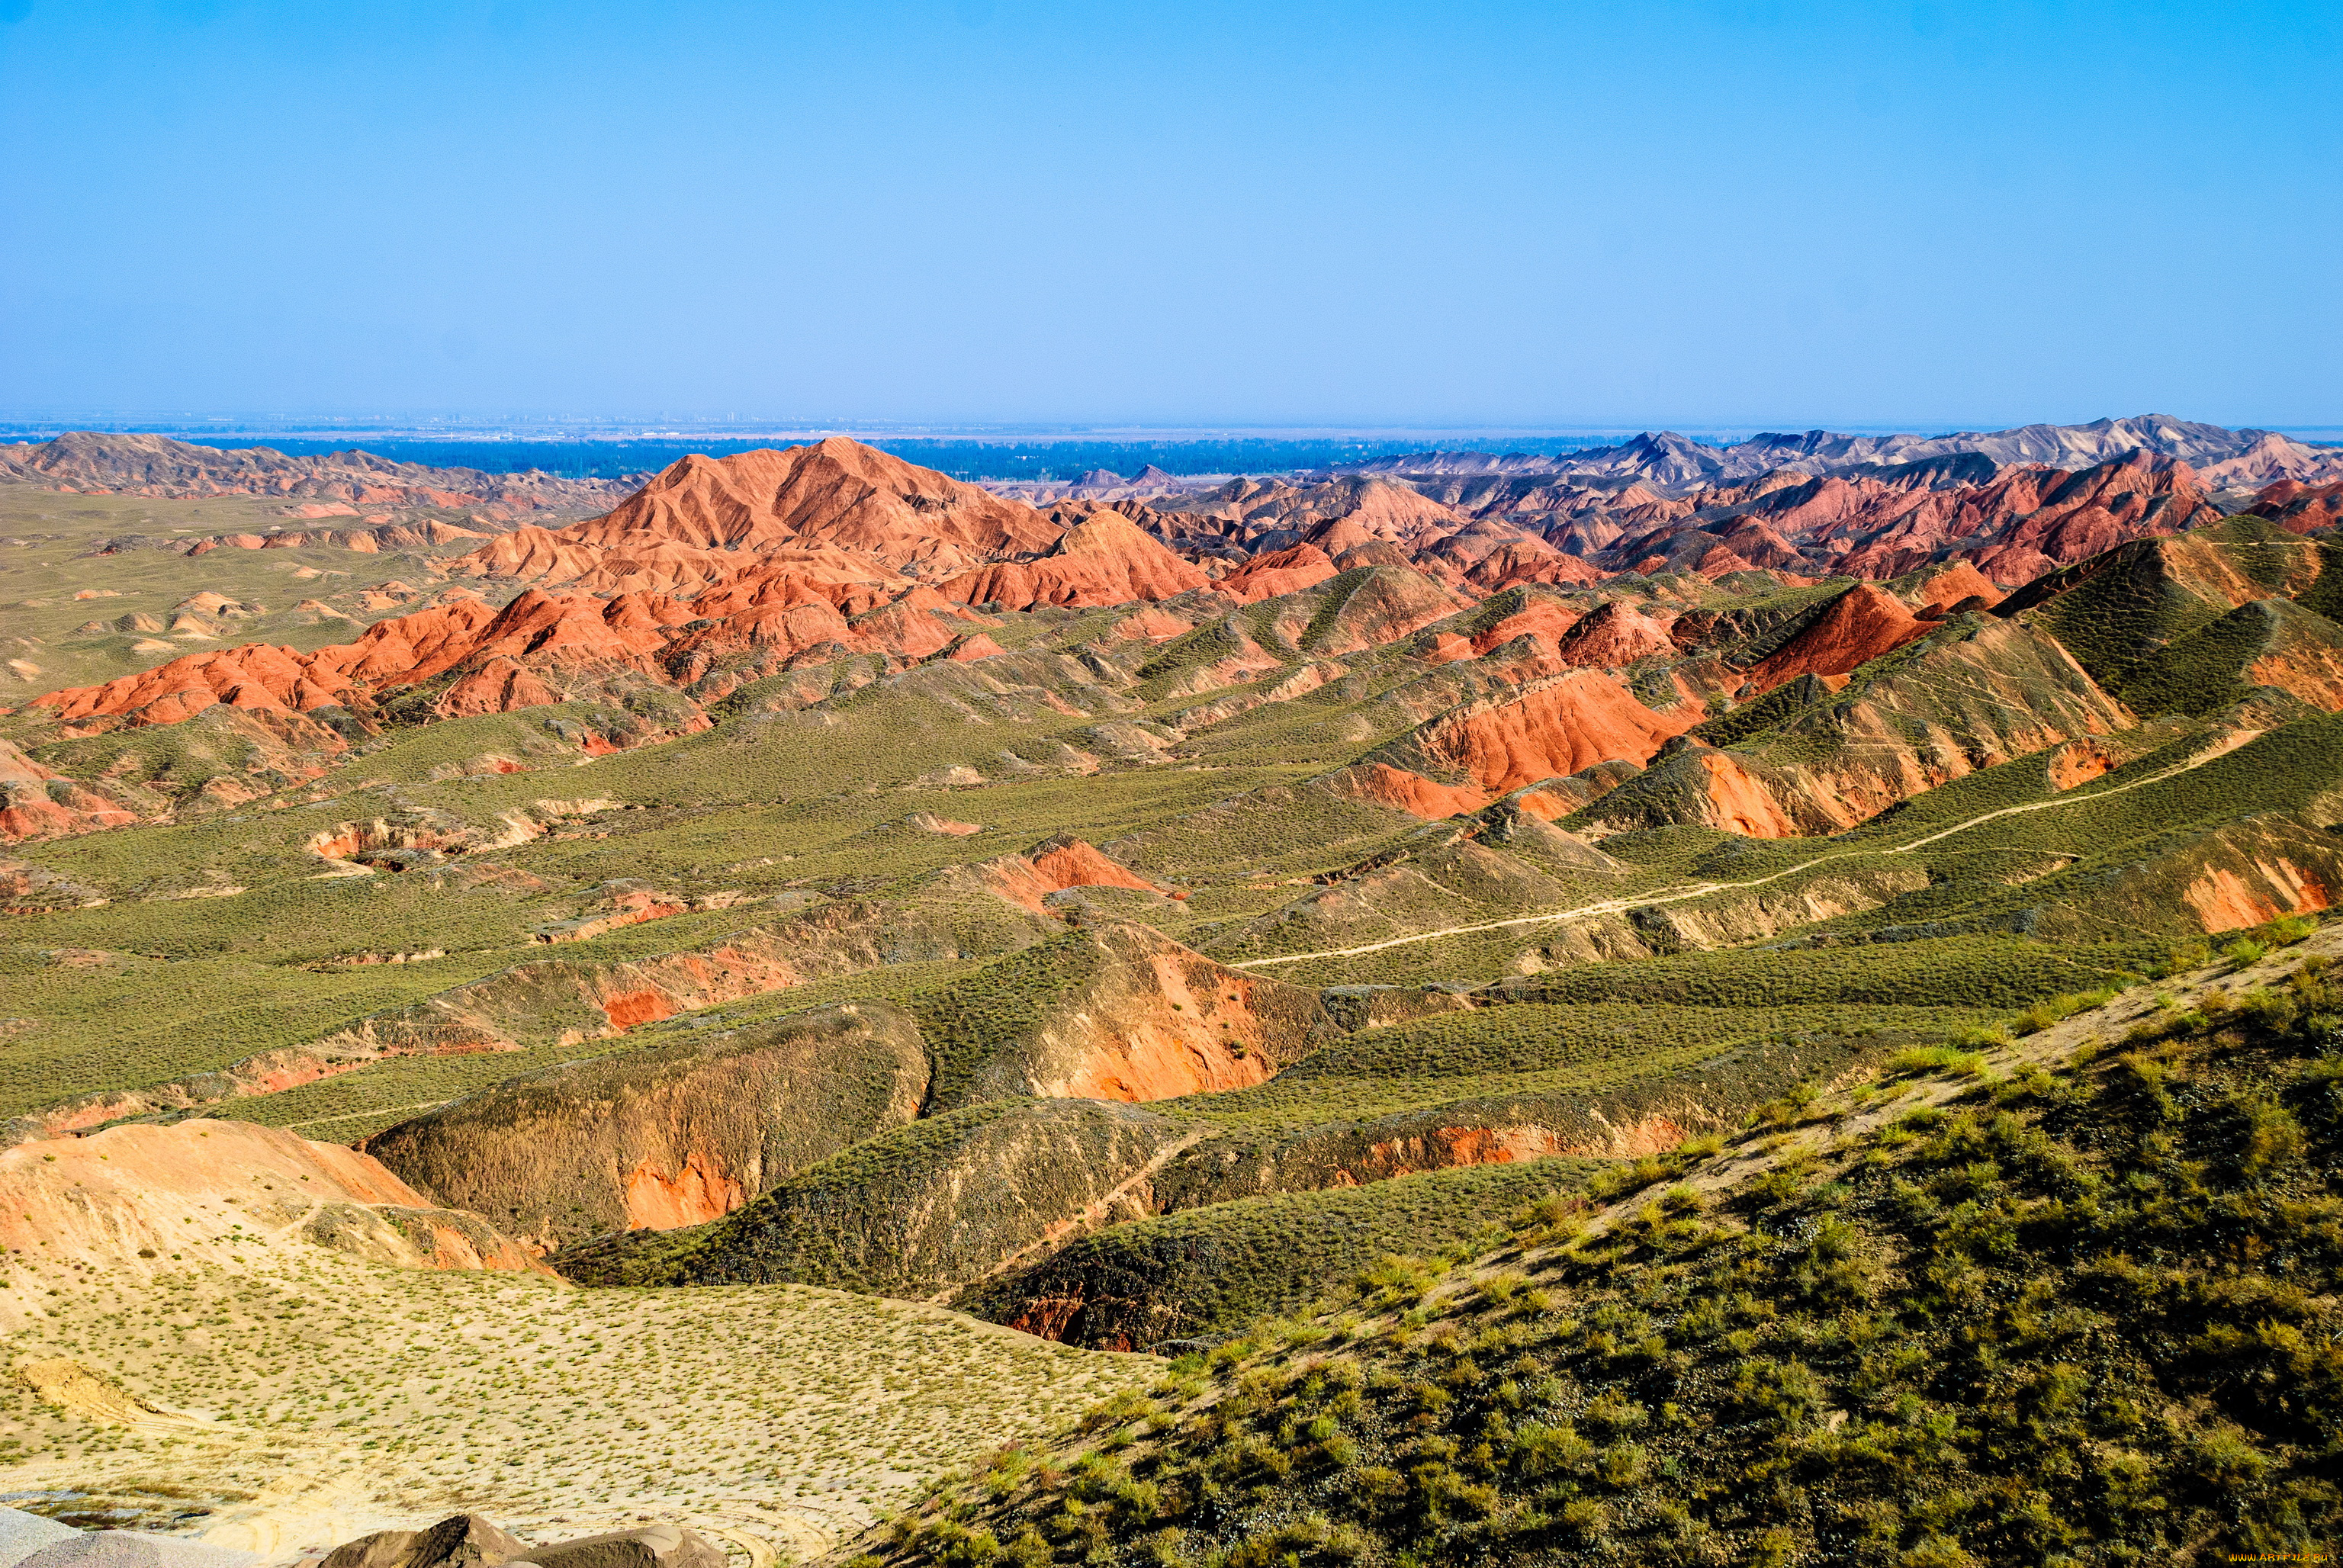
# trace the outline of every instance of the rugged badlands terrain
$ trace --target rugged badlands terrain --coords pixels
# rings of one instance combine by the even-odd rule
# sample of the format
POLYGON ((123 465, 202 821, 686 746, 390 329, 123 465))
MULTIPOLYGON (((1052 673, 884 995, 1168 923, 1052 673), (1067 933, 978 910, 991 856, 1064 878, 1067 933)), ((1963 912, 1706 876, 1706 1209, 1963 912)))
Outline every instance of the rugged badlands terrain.
POLYGON ((15 1385, 0 1430, 14 1502, 274 1558, 477 1513, 504 1530, 479 1562, 638 1524, 740 1557, 960 1563, 2206 1563, 2325 1542, 2336 1523, 2331 936, 2318 921, 2343 886, 2343 558, 2335 455, 2271 436, 2149 419, 1945 438, 1773 437, 1720 450, 1659 437, 1560 460, 1453 454, 1210 487, 1090 482, 1046 510, 844 441, 679 464, 620 495, 508 477, 85 437, 7 452, 0 508, 10 678, 0 724, 0 1231, 15 1385))

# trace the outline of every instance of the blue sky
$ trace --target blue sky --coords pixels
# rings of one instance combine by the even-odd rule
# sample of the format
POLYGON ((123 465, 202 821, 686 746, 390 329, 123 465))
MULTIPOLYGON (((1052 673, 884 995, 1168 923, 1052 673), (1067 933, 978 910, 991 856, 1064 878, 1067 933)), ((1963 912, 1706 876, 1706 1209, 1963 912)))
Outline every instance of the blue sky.
POLYGON ((1128 420, 1185 424, 1981 425, 2158 411, 2230 423, 2343 423, 2342 5, 2322 4, 1386 5, 695 4, 300 4, 0 0, 0 132, 11 172, 0 214, 0 408, 487 411, 914 420, 1128 420))

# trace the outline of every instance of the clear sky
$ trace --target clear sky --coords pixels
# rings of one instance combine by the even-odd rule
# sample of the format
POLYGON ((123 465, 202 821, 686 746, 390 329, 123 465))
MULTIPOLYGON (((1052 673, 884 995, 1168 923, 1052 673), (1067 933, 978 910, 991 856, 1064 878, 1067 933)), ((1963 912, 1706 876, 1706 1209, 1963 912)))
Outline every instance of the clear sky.
POLYGON ((488 412, 893 420, 1128 420, 1192 424, 1987 425, 2157 411, 2230 423, 2343 423, 2343 4, 1928 1, 1878 4, 1035 4, 1013 0, 835 4, 0 0, 0 408, 488 412))

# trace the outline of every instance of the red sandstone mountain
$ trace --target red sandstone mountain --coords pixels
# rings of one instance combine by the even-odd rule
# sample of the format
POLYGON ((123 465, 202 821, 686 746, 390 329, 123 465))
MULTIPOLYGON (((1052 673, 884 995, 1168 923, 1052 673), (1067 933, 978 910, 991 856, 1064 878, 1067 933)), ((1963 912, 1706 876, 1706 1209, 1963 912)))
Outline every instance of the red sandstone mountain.
POLYGON ((1615 679, 1594 670, 1579 669, 1536 680, 1506 696, 1467 704, 1426 723, 1327 780, 1337 790, 1433 819, 1480 809, 1506 793, 1549 779, 1566 778, 1609 760, 1644 764, 1670 739, 1707 716, 1699 703, 1686 702, 1664 715, 1646 708, 1615 679))
POLYGON ((1219 591, 1247 604, 1299 591, 1338 574, 1332 558, 1315 545, 1304 543, 1258 556, 1215 585, 1219 591))
POLYGON ((2293 533, 2308 534, 2343 525, 2343 477, 2325 484, 2307 485, 2292 480, 2283 480, 2263 488, 2248 509, 2254 515, 2274 518, 2293 533))
POLYGON ((976 868, 987 888, 998 896, 1040 914, 1051 913, 1044 902, 1050 895, 1081 887, 1118 888, 1167 896, 1172 890, 1136 874, 1080 839, 1061 837, 1042 842, 1022 855, 1005 856, 976 868))
POLYGON ((1665 626, 1623 601, 1612 601, 1574 623, 1558 641, 1557 651, 1564 663, 1588 668, 1620 668, 1649 656, 1673 656, 1677 652, 1665 626))
MULTIPOLYGON (((64 722, 94 728, 178 722, 216 704, 289 715, 332 707, 363 708, 389 690, 458 674, 437 705, 442 716, 503 711, 560 700, 554 685, 564 673, 631 670, 653 679, 692 682, 726 654, 752 654, 757 671, 774 669, 809 649, 887 653, 911 661, 939 651, 980 621, 929 588, 919 588, 850 620, 842 606, 866 602, 857 584, 818 584, 785 568, 748 574, 689 603, 659 594, 625 593, 606 600, 528 589, 498 611, 470 598, 377 623, 355 641, 307 653, 261 643, 186 657, 100 686, 60 690, 32 699, 64 722)), ((331 750, 341 749, 329 733, 313 738, 331 750)))
POLYGON ((1448 716, 1423 732, 1420 740, 1426 752, 1466 774, 1492 798, 1546 779, 1566 777, 1605 760, 1647 761, 1663 742, 1704 717, 1694 705, 1664 716, 1644 707, 1615 681, 1592 671, 1574 671, 1534 687, 1514 699, 1448 716))
POLYGON ((2134 538, 2175 533, 2217 518, 2221 511, 2187 464, 2137 453, 2075 473, 2040 467, 1943 469, 1930 465, 1809 480, 1789 472, 1760 481, 1612 511, 1622 529, 1603 550, 1598 563, 1614 571, 1694 570, 1712 578, 1749 566, 1810 576, 1896 577, 1946 557, 1968 559, 1996 583, 2013 585, 2134 538))
MULTIPOLYGON (((1897 580, 1906 599, 1867 587, 1841 597, 1730 685, 1750 696, 1805 673, 1833 683, 1959 608, 1992 605, 2005 584, 2133 538, 2177 533, 2217 512, 2186 464, 2138 452, 2077 472, 1996 465, 1975 454, 1813 477, 1785 469, 1674 498, 1637 484, 1544 496, 1568 521, 1542 527, 1596 558, 1569 554, 1465 486, 1453 506, 1383 477, 1234 483, 1156 508, 1135 501, 1068 504, 1049 516, 841 438, 811 446, 679 462, 608 515, 557 530, 525 526, 451 563, 451 573, 525 588, 506 606, 455 601, 377 624, 351 642, 307 652, 260 644, 188 655, 102 685, 54 691, 31 702, 81 735, 126 724, 175 723, 218 707, 274 749, 338 753, 393 690, 437 682, 429 710, 441 718, 502 712, 654 681, 709 702, 750 679, 858 654, 880 654, 892 667, 1000 656, 979 606, 1111 608, 1197 595, 1193 604, 1125 620, 1116 641, 1172 638, 1238 605, 1292 598, 1267 649, 1232 619, 1237 651, 1185 675, 1179 691, 1201 693, 1280 666, 1295 653, 1340 658, 1432 629, 1418 654, 1433 666, 1476 660, 1482 679, 1516 688, 1558 673, 1749 646, 1726 612, 1694 608, 1674 628, 1625 597, 1584 610, 1545 597, 1484 625, 1440 622, 1515 584, 1585 585, 1611 573, 1765 574, 1794 583, 1825 570, 1897 580), (1163 541, 1208 558, 1217 578, 1163 541)), ((18 753, 0 824, 10 839, 82 830, 126 818, 120 802, 51 775, 18 753)), ((2266 488, 2254 509, 2300 533, 2333 526, 2342 487, 2288 480, 2266 488)), ((1661 583, 1655 602, 1701 603, 1700 589, 1661 583)), ((1678 689, 1715 694, 1714 671, 1678 689)), ((685 731, 707 722, 688 701, 685 731)))
MULTIPOLYGON (((1035 510, 841 437, 814 445, 745 453, 719 459, 693 456, 679 460, 608 515, 564 528, 530 546, 538 551, 575 549, 567 576, 538 580, 575 581, 608 558, 633 558, 661 547, 739 555, 828 547, 899 568, 915 565, 931 574, 960 570, 990 561, 1031 557, 1051 547, 1065 530, 1035 510)), ((483 575, 507 557, 490 548, 477 558, 483 575)))
POLYGON ((1977 608, 1990 608, 2005 597, 2002 589, 1964 559, 1923 574, 1910 597, 1916 598, 1921 606, 1939 610, 1950 610, 1973 599, 1983 601, 1977 608))
POLYGON ((1931 627, 1885 589, 1868 582, 1859 583, 1834 600, 1807 626, 1748 671, 1745 692, 1753 696, 1809 673, 1825 678, 1846 676, 1865 662, 1926 635, 1931 627))
POLYGON ((960 603, 995 604, 1007 610, 1029 609, 1041 604, 1091 607, 1160 600, 1209 586, 1205 573, 1175 554, 1118 513, 1101 510, 1081 517, 1039 559, 985 567, 947 580, 939 590, 948 598, 960 603))

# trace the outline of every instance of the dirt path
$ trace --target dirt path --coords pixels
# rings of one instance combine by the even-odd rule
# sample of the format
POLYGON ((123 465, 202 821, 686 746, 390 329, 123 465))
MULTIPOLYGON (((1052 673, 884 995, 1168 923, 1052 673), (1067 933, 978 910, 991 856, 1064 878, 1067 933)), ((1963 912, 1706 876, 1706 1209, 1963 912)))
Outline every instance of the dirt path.
POLYGON ((453 1101, 443 1100, 346 1113, 284 1124, 286 1130, 290 1131, 407 1111, 426 1111, 438 1109, 453 1101))
POLYGON ((2162 782, 2210 762, 2258 737, 2258 731, 2238 731, 2181 763, 2144 778, 2095 791, 2086 787, 2055 798, 1988 811, 1913 841, 1890 847, 1835 851, 1767 875, 1743 881, 1711 881, 1603 900, 1575 909, 1460 925, 1348 948, 1230 961, 1230 967, 1242 969, 1363 955, 1455 936, 1559 922, 1700 899, 1718 892, 1754 890, 1840 859, 1909 853, 1999 818, 2094 801, 2162 782))

